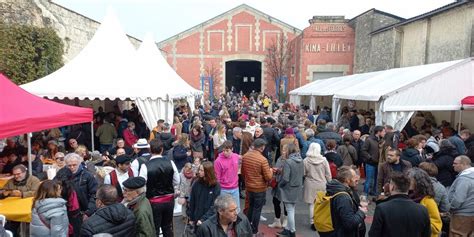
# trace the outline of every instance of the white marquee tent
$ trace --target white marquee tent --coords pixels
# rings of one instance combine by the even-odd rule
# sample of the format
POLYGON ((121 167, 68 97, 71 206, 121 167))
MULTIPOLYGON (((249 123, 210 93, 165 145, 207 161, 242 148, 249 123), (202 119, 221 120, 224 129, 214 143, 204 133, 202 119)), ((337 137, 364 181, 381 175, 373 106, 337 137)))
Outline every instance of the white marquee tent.
POLYGON ((333 95, 333 117, 337 122, 337 116, 340 112, 342 100, 371 101, 376 103, 376 124, 388 124, 399 130, 403 128, 415 111, 445 111, 460 110, 460 100, 474 92, 474 62, 472 57, 467 59, 409 67, 399 68, 327 79, 308 87, 304 90, 292 91, 293 96, 316 95, 333 95))
MULTIPOLYGON (((109 9, 103 22, 93 37, 83 50, 74 58, 60 69, 45 77, 20 86, 24 89, 36 95, 49 98, 89 99, 112 100, 116 99, 137 101, 137 105, 144 118, 147 117, 162 118, 171 124, 174 109, 172 100, 176 95, 170 96, 169 91, 163 89, 163 82, 157 78, 169 76, 169 73, 160 73, 144 76, 137 75, 145 75, 142 71, 143 67, 138 65, 139 59, 135 49, 124 32, 114 12, 109 9)), ((152 124, 146 123, 150 130, 156 124, 156 119, 152 124)), ((194 95, 198 94, 194 90, 188 94, 194 95)))
MULTIPOLYGON (((151 35, 147 35, 138 50, 137 66, 138 65, 137 77, 155 82, 159 86, 154 89, 165 92, 170 101, 185 98, 192 109, 194 108, 195 98, 200 96, 202 99, 203 92, 194 88, 184 81, 167 62, 156 45, 151 35)), ((146 98, 139 98, 136 102, 142 113, 144 120, 148 126, 155 126, 156 122, 160 117, 156 117, 159 113, 153 111, 160 107, 160 99, 146 98)), ((172 121, 173 113, 168 113, 167 117, 169 121, 172 121)))

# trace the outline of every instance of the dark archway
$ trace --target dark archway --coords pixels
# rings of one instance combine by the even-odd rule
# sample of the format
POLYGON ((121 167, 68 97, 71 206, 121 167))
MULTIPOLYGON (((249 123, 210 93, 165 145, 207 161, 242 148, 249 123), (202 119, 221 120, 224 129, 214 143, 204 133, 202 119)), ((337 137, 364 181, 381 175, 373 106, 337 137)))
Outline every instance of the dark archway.
POLYGON ((261 92, 261 80, 262 67, 261 62, 257 61, 252 61, 230 61, 226 62, 226 79, 225 81, 227 90, 230 91, 233 86, 237 92, 243 91, 244 95, 249 95, 254 89, 256 93, 257 92, 261 92))

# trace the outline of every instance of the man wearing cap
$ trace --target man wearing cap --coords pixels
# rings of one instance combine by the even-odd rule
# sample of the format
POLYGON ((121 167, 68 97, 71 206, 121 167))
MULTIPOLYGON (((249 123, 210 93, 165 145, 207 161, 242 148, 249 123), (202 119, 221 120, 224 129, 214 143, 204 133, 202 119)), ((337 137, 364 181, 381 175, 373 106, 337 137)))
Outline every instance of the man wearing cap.
POLYGON ((116 160, 117 167, 111 172, 105 176, 104 180, 104 184, 109 184, 117 188, 118 197, 120 202, 124 197, 122 192, 123 186, 123 182, 129 178, 133 177, 135 176, 133 170, 132 172, 130 161, 132 160, 126 155, 122 155, 117 157, 116 156, 115 162, 116 160))
POLYGON ((146 139, 142 138, 137 141, 137 143, 133 145, 134 151, 136 153, 136 157, 131 164, 131 167, 134 173, 138 175, 140 171, 141 166, 145 163, 151 158, 150 147, 146 139))
POLYGON ((124 188, 123 193, 124 198, 122 202, 128 209, 132 210, 136 218, 135 226, 137 231, 136 236, 139 237, 156 236, 153 214, 150 202, 146 197, 145 189, 146 181, 144 178, 139 176, 140 177, 133 177, 129 178, 122 183, 124 188))
POLYGON ((146 189, 146 196, 149 200, 152 207, 156 233, 158 234, 161 227, 163 237, 173 236, 173 220, 174 198, 174 193, 175 187, 180 183, 180 177, 176 166, 174 162, 162 156, 163 150, 163 144, 159 139, 150 140, 150 148, 152 155, 149 161, 141 165, 139 176, 143 177, 147 180, 146 189))

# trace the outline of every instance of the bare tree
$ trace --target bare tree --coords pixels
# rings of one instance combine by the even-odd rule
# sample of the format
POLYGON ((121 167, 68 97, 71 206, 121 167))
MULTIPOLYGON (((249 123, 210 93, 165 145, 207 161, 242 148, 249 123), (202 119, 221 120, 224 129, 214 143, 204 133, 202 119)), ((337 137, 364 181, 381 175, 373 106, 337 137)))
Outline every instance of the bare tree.
POLYGON ((277 40, 272 40, 272 42, 266 49, 265 61, 265 65, 267 73, 273 80, 275 85, 276 91, 281 93, 278 93, 279 101, 283 100, 285 96, 282 92, 283 85, 282 77, 286 76, 288 77, 291 67, 291 63, 293 55, 293 45, 288 40, 288 38, 283 36, 283 34, 280 34, 280 37, 277 38, 277 40), (277 83, 280 86, 277 89, 277 83), (279 83, 276 82, 279 81, 279 83))

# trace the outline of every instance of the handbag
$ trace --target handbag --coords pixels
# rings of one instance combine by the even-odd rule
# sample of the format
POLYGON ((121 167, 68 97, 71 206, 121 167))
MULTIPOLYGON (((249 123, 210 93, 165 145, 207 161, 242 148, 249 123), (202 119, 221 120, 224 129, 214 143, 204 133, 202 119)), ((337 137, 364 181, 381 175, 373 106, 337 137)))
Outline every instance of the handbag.
POLYGON ((272 179, 270 181, 270 185, 273 189, 277 188, 278 184, 277 179, 276 181, 276 177, 272 177, 272 179))

